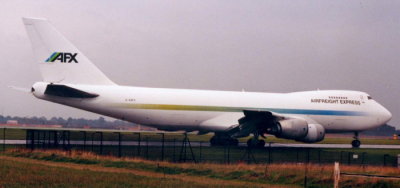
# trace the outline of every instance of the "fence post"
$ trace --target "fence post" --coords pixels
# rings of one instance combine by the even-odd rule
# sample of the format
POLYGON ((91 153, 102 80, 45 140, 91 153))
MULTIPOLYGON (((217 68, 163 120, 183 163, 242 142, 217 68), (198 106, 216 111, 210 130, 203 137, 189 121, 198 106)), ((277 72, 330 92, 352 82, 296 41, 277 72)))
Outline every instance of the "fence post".
POLYGON ((146 136, 146 157, 147 161, 149 157, 148 154, 148 136, 146 136))
POLYGON ((68 133, 68 141, 67 139, 68 147, 68 151, 71 151, 70 136, 71 132, 69 130, 68 133))
POLYGON ((30 136, 31 148, 30 146, 31 150, 34 150, 35 138, 35 130, 30 130, 31 138, 30 136))
POLYGON ((339 188, 340 173, 339 162, 335 162, 334 165, 334 174, 333 172, 334 180, 334 188, 339 188))
POLYGON ((47 142, 47 146, 45 147, 50 148, 51 148, 51 135, 52 131, 50 130, 46 131, 48 132, 47 142))
MULTIPOLYGON (((63 145, 63 149, 66 150, 66 131, 62 131, 62 137, 63 145)), ((38 141, 40 137, 40 131, 38 131, 38 141)))
POLYGON ((224 163, 230 164, 230 145, 226 145, 228 146, 224 147, 224 163))
POLYGON ((122 138, 121 132, 117 132, 118 136, 118 156, 119 158, 122 157, 121 148, 121 136, 122 138))
POLYGON ((230 145, 228 145, 228 150, 227 153, 228 151, 227 155, 228 159, 228 164, 230 164, 230 145))
POLYGON ((3 151, 5 151, 6 139, 6 128, 3 128, 3 151))
POLYGON ((397 157, 397 165, 400 170, 400 154, 398 154, 397 157))
POLYGON ((308 168, 309 159, 309 155, 310 151, 309 153, 309 148, 307 148, 307 162, 305 164, 305 168, 304 183, 304 187, 306 188, 307 186, 307 182, 308 168))
POLYGON ((140 132, 136 134, 138 134, 138 146, 137 151, 139 158, 141 154, 141 133, 140 132))
POLYGON ((322 150, 318 149, 318 161, 320 165, 321 163, 321 151, 322 150))
POLYGON ((84 140, 83 145, 83 149, 85 152, 86 148, 86 138, 87 140, 86 135, 86 131, 81 131, 83 134, 84 140))
POLYGON ((268 164, 271 164, 272 161, 271 156, 272 158, 271 150, 271 146, 272 142, 269 142, 268 153, 268 164))
POLYGON ((58 148, 59 144, 59 132, 58 131, 54 131, 54 136, 53 134, 54 138, 53 136, 54 142, 54 148, 58 148))
POLYGON ((100 136, 100 155, 104 154, 103 153, 103 132, 99 132, 100 136))
POLYGON ((384 160, 384 164, 382 165, 386 166, 387 162, 386 164, 386 159, 389 155, 388 154, 384 154, 384 158, 383 156, 384 160))
POLYGON ((341 164, 342 160, 343 154, 341 154, 345 152, 343 151, 340 152, 340 157, 339 161, 341 164))
POLYGON ((351 163, 351 159, 353 152, 349 152, 348 155, 348 165, 352 164, 351 163))
POLYGON ((200 143, 199 148, 199 163, 201 163, 202 159, 202 141, 200 141, 199 145, 200 143))
POLYGON ((97 133, 93 132, 92 131, 91 138, 91 142, 92 140, 91 147, 92 152, 94 152, 94 135, 97 133))
POLYGON ((28 130, 26 130, 25 134, 26 132, 26 148, 30 147, 29 146, 30 135, 30 131, 28 130))
POLYGON ((175 147, 176 139, 175 137, 173 140, 173 162, 176 162, 176 155, 175 157, 176 153, 175 155, 175 149, 176 145, 175 147))
POLYGON ((362 165, 364 165, 365 161, 365 158, 366 152, 363 152, 362 155, 362 163, 361 161, 362 165))
POLYGON ((47 131, 45 130, 43 130, 42 144, 42 149, 45 149, 46 147, 46 135, 47 131))
POLYGON ((161 161, 164 161, 164 143, 165 142, 164 138, 165 140, 164 135, 165 137, 164 133, 160 133, 162 134, 162 156, 160 157, 162 157, 161 161))

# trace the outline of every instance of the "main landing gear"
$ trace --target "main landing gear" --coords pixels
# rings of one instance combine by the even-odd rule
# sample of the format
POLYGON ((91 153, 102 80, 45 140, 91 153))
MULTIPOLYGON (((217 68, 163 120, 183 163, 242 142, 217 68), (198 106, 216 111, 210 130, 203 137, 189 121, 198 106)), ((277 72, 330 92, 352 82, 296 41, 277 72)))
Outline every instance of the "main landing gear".
POLYGON ((358 132, 354 132, 354 137, 352 138, 356 139, 352 141, 351 144, 353 148, 359 148, 361 144, 361 143, 358 137, 358 132))
POLYGON ((254 137, 249 139, 247 142, 247 146, 250 147, 255 148, 253 147, 258 148, 264 148, 265 144, 265 141, 264 140, 260 140, 258 139, 260 135, 258 133, 254 133, 254 137))
POLYGON ((213 146, 238 146, 239 141, 238 140, 233 138, 228 135, 224 134, 219 134, 215 133, 215 134, 210 140, 210 144, 213 146))
POLYGON ((247 145, 248 147, 257 148, 263 148, 265 146, 265 142, 266 141, 253 138, 251 138, 247 141, 247 145))

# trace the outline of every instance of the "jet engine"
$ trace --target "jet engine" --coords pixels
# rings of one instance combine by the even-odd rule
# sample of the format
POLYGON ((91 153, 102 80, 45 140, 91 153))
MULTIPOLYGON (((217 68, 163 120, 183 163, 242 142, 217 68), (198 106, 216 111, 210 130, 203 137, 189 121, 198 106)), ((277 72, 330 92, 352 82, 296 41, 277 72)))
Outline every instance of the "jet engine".
POLYGON ((276 122, 275 126, 267 130, 267 133, 272 134, 279 138, 292 139, 298 141, 309 143, 318 142, 324 139, 325 134, 325 130, 324 127, 318 124, 308 124, 308 122, 302 119, 285 119, 287 120, 283 120, 276 122))
POLYGON ((319 124, 309 124, 308 127, 308 131, 306 136, 300 139, 297 139, 297 141, 303 141, 301 142, 311 143, 318 142, 323 140, 325 135, 325 130, 323 126, 319 124))

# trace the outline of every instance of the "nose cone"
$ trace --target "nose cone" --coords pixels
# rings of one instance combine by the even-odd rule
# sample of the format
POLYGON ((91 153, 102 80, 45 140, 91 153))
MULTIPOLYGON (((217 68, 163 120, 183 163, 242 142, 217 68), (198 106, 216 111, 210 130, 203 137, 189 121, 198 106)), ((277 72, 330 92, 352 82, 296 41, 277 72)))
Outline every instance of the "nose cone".
POLYGON ((375 112, 376 114, 375 118, 376 116, 377 123, 380 126, 384 125, 391 120, 392 116, 392 114, 384 107, 378 103, 379 107, 377 107, 375 112))
POLYGON ((383 109, 381 113, 382 124, 385 124, 391 120, 392 116, 391 112, 387 110, 387 109, 383 107, 383 109))

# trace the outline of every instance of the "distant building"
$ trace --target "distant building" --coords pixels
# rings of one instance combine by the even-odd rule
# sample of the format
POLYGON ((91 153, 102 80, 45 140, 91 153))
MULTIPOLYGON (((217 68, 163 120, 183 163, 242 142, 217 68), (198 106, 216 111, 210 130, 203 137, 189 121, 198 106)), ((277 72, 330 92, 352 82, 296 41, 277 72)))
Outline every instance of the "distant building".
POLYGON ((18 121, 16 120, 9 120, 5 123, 8 125, 18 125, 18 121))
POLYGON ((25 124, 21 126, 28 127, 33 127, 48 128, 61 128, 64 126, 60 125, 43 125, 29 124, 25 124))

